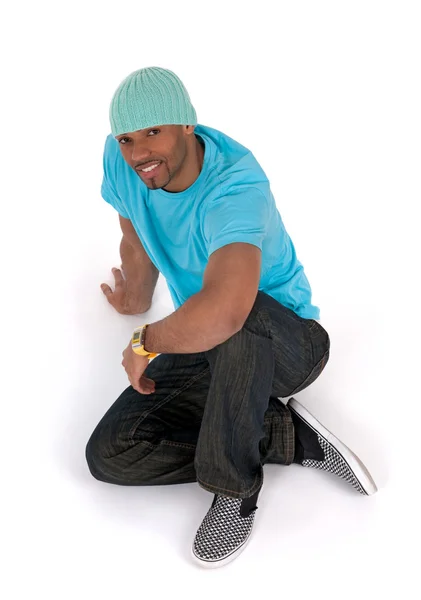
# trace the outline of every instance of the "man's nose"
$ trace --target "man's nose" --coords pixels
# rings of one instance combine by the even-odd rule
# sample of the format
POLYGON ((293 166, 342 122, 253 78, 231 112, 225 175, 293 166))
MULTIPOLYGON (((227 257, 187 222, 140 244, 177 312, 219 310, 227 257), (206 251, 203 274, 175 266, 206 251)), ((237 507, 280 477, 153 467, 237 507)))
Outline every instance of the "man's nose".
POLYGON ((132 147, 132 151, 131 158, 134 163, 142 163, 146 162, 150 160, 151 154, 149 149, 146 143, 141 141, 142 142, 134 142, 132 147))

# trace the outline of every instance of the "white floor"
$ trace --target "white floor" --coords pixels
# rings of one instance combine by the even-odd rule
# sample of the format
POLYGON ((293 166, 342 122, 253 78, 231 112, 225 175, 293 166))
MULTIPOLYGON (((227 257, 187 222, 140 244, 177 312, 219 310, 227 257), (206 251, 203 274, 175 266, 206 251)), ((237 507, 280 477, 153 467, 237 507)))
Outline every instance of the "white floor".
MULTIPOLYGON (((33 598, 65 600, 124 600, 128 598, 290 599, 419 598, 420 317, 419 218, 415 217, 421 196, 419 172, 421 139, 419 68, 417 59, 421 54, 417 3, 352 2, 238 3, 160 2, 158 7, 131 2, 97 4, 73 1, 71 8, 22 2, 8 8, 4 30, 4 85, 2 119, 1 318, 1 558, 0 596, 6 600, 33 598), (111 267, 120 266, 119 247, 121 236, 117 214, 100 196, 103 146, 109 130, 108 105, 119 82, 133 70, 153 64, 174 70, 186 84, 201 123, 222 130, 252 150, 268 177, 281 215, 309 279, 322 322, 331 336, 331 359, 319 380, 296 397, 362 458, 380 487, 375 497, 361 497, 351 486, 325 473, 300 467, 267 465, 252 538, 243 555, 226 567, 206 572, 190 562, 190 545, 213 497, 195 484, 154 488, 119 487, 98 482, 89 473, 84 456, 86 442, 100 418, 129 382, 120 360, 133 330, 145 317, 119 316, 107 303, 99 284, 113 282, 111 267)), ((148 320, 153 323, 174 310, 164 280, 160 277, 148 320)))
MULTIPOLYGON (((112 598, 153 593, 210 598, 226 590, 251 597, 265 592, 304 598, 309 594, 317 598, 353 597, 363 587, 364 598, 389 593, 391 586, 401 586, 400 570, 411 557, 405 546, 407 527, 413 527, 409 489, 398 487, 399 474, 393 471, 393 427, 402 428, 402 412, 393 407, 381 357, 384 340, 372 314, 347 312, 346 326, 332 314, 328 323, 329 307, 325 307, 323 323, 331 333, 331 358, 322 376, 310 388, 296 395, 319 419, 357 453, 371 471, 380 491, 373 497, 361 497, 351 486, 331 475, 298 466, 267 465, 252 537, 246 549, 232 564, 210 573, 191 563, 190 548, 195 533, 213 498, 196 484, 161 487, 122 487, 101 483, 91 477, 84 459, 84 445, 98 420, 127 384, 119 359, 136 318, 119 316, 106 304, 97 284, 104 280, 104 272, 76 261, 84 273, 74 279, 73 294, 79 297, 73 316, 67 313, 63 321, 68 347, 50 354, 50 375, 45 377, 45 395, 38 400, 38 406, 27 406, 33 429, 24 422, 12 453, 24 460, 18 479, 22 489, 12 502, 15 518, 5 526, 20 533, 10 539, 18 560, 14 577, 25 571, 19 585, 44 590, 45 597, 75 598, 112 598)), ((155 307, 150 310, 151 321, 164 317, 168 298, 164 282, 159 279, 155 307)), ((24 385, 21 393, 31 393, 24 385)))

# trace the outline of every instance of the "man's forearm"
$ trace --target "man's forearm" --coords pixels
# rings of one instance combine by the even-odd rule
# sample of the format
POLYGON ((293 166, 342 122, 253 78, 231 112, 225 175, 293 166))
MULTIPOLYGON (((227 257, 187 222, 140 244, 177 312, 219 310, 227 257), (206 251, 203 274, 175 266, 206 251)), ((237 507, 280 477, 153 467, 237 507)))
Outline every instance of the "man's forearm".
POLYGON ((147 327, 145 341, 145 349, 150 352, 165 353, 193 353, 206 351, 227 340, 239 330, 237 324, 221 315, 221 305, 214 293, 201 291, 192 296, 178 309, 162 320, 152 323, 147 327))
POLYGON ((125 275, 127 289, 126 294, 126 300, 129 306, 140 313, 149 310, 156 285, 159 276, 159 272, 154 266, 144 252, 137 251, 123 235, 120 246, 120 254, 125 275))

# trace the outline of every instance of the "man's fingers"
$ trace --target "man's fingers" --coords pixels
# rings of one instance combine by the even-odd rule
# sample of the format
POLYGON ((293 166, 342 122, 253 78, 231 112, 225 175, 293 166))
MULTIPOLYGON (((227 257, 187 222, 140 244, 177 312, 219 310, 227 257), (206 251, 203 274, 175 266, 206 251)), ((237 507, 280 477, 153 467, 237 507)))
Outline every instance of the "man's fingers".
POLYGON ((105 284, 101 284, 101 286, 100 286, 102 290, 106 297, 107 296, 108 296, 113 293, 112 292, 111 288, 107 284, 103 283, 105 284))
MULTIPOLYGON (((133 376, 129 378, 130 383, 134 389, 140 393, 145 394, 149 394, 155 392, 155 385, 150 385, 149 383, 145 383, 143 377, 139 378, 134 378, 133 376)), ((150 381, 152 380, 148 380, 146 381, 150 381)))
MULTIPOLYGON (((119 269, 113 267, 112 271, 115 277, 115 287, 121 286, 125 281, 122 274, 119 269)), ((104 283, 100 286, 104 294, 111 303, 111 297, 112 299, 114 293, 109 285, 108 285, 104 283)))
POLYGON ((142 394, 148 394, 152 393, 153 390, 144 386, 140 385, 140 383, 137 383, 133 381, 130 382, 130 383, 135 390, 142 394))
POLYGON ((123 276, 120 270, 116 268, 113 268, 112 271, 114 275, 116 284, 116 286, 119 285, 123 284, 125 281, 123 276))

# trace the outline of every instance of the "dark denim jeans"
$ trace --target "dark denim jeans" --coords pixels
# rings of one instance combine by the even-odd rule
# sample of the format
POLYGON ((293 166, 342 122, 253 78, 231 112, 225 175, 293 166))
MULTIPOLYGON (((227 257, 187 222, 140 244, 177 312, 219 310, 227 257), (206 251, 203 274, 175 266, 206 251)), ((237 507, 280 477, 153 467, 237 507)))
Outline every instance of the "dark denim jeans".
POLYGON ((99 480, 120 485, 158 485, 184 483, 197 481, 204 489, 236 498, 250 497, 261 488, 263 481, 263 463, 291 464, 294 458, 295 436, 290 411, 278 398, 287 397, 308 387, 322 372, 329 358, 330 339, 325 329, 315 320, 302 318, 267 294, 259 290, 252 309, 242 329, 224 342, 206 352, 186 354, 160 354, 149 362, 145 375, 155 381, 155 393, 141 394, 129 386, 109 409, 92 433, 86 448, 86 458, 92 475, 99 480))

